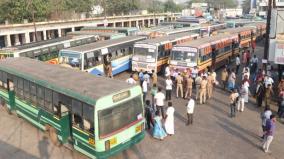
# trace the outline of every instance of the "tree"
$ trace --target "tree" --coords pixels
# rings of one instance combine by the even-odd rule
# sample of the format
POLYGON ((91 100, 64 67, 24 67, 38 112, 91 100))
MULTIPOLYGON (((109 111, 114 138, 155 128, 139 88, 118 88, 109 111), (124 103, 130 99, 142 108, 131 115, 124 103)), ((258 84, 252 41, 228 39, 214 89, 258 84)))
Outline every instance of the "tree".
POLYGON ((250 0, 246 0, 244 1, 243 1, 242 5, 243 13, 248 14, 250 11, 250 2, 251 4, 250 0))
POLYGON ((164 6, 163 2, 156 0, 152 0, 152 2, 149 2, 149 7, 146 9, 151 13, 160 13, 164 11, 164 6))
POLYGON ((115 14, 119 14, 123 13, 125 14, 138 9, 139 7, 139 5, 138 0, 105 0, 105 2, 104 2, 106 6, 105 6, 107 14, 110 15, 115 14))
POLYGON ((181 11, 180 5, 179 7, 173 0, 167 0, 164 4, 164 11, 167 12, 177 12, 181 11))
POLYGON ((193 2, 194 3, 208 3, 210 7, 219 8, 233 8, 237 7, 238 4, 236 0, 192 0, 187 3, 190 8, 193 2))

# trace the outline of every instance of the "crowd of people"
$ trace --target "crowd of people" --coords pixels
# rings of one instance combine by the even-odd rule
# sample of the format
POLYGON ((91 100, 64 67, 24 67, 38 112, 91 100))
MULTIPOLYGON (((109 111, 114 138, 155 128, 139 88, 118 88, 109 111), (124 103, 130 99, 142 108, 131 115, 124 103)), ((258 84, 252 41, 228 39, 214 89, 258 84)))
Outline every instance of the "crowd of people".
POLYGON ((258 107, 264 106, 265 110, 261 113, 262 127, 264 132, 262 137, 264 141, 263 148, 265 152, 269 152, 269 146, 273 139, 275 128, 275 114, 269 113, 272 101, 272 97, 277 95, 278 99, 278 114, 280 118, 284 116, 284 79, 282 79, 276 89, 275 82, 271 75, 272 68, 269 64, 267 68, 265 71, 260 67, 259 60, 256 55, 251 57, 251 53, 249 51, 245 51, 240 58, 239 54, 235 59, 235 63, 231 66, 225 66, 221 71, 219 84, 216 72, 209 67, 201 71, 196 67, 190 70, 181 71, 177 69, 172 71, 168 65, 165 69, 163 77, 158 86, 158 77, 156 72, 152 70, 151 75, 147 72, 142 72, 142 70, 137 74, 133 74, 126 82, 130 84, 135 84, 137 81, 141 85, 143 93, 143 99, 145 103, 145 113, 147 128, 152 130, 152 135, 153 137, 161 140, 168 136, 174 135, 174 116, 175 108, 173 107, 172 96, 174 93, 176 98, 182 98, 188 101, 186 106, 187 118, 186 126, 187 125, 193 124, 193 116, 195 104, 205 104, 207 100, 213 97, 215 86, 219 86, 226 92, 231 92, 229 97, 230 113, 231 118, 235 118, 237 112, 243 112, 245 109, 245 105, 249 102, 250 96, 255 97, 256 101, 255 102, 258 107), (149 93, 151 96, 151 100, 146 98, 149 93), (167 103, 167 108, 165 111, 165 106, 167 103), (196 93, 192 93, 194 89, 196 93))

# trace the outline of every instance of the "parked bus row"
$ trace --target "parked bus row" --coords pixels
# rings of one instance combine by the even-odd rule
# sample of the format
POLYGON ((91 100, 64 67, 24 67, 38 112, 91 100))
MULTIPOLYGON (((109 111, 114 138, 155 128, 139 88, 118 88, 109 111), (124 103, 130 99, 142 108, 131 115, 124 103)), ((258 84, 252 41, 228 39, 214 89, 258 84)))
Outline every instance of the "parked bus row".
POLYGON ((56 60, 55 60, 58 56, 59 50, 66 48, 73 47, 86 44, 95 42, 99 39, 97 35, 92 35, 94 36, 68 36, 63 38, 47 40, 34 43, 27 44, 22 46, 12 47, 14 48, 8 48, 0 50, 0 53, 1 59, 8 57, 27 57, 37 59, 41 61, 47 61, 51 63, 56 63, 56 60))
POLYGON ((122 81, 94 76, 83 72, 62 67, 58 65, 51 65, 44 62, 28 58, 21 57, 17 58, 8 58, 0 61, 0 101, 1 107, 5 108, 9 114, 13 113, 26 120, 39 129, 48 133, 49 137, 54 144, 67 146, 91 158, 105 159, 128 148, 133 145, 141 141, 144 137, 144 108, 142 100, 142 92, 140 86, 136 85, 129 85, 122 81))

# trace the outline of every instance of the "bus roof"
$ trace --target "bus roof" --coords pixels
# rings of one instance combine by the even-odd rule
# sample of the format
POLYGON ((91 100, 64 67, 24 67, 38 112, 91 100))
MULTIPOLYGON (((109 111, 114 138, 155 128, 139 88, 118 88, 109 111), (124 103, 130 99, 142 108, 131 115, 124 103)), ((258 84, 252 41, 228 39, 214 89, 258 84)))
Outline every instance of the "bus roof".
POLYGON ((94 30, 98 29, 99 30, 126 30, 130 31, 134 30, 138 30, 138 28, 134 27, 101 27, 91 26, 87 26, 81 29, 82 31, 85 30, 94 30))
POLYGON ((217 34, 219 35, 207 37, 201 38, 200 39, 187 42, 179 44, 178 44, 174 47, 180 47, 178 46, 183 47, 195 47, 197 48, 203 45, 204 47, 204 44, 208 44, 212 42, 224 39, 229 38, 237 37, 237 34, 217 34))
POLYGON ((163 42, 172 41, 183 37, 190 36, 194 37, 197 36, 195 37, 199 36, 199 35, 195 33, 186 32, 184 33, 173 34, 166 36, 159 37, 152 39, 147 39, 142 41, 136 42, 139 43, 155 44, 159 44, 163 42))
POLYGON ((81 71, 63 67, 59 65, 53 65, 33 59, 22 57, 16 58, 8 58, 0 61, 0 69, 9 73, 14 74, 25 79, 30 80, 45 87, 49 88, 58 92, 80 100, 92 105, 94 105, 99 98, 116 93, 118 93, 123 90, 126 90, 134 86, 118 80, 102 77, 95 76, 81 71))
POLYGON ((73 47, 68 49, 64 49, 64 51, 70 51, 75 52, 84 53, 92 51, 97 50, 111 46, 116 45, 122 44, 130 42, 133 42, 146 39, 146 37, 140 36, 127 36, 118 39, 114 39, 101 41, 94 43, 92 43, 80 46, 73 47))
POLYGON ((121 35, 125 35, 124 33, 120 33, 106 32, 101 32, 95 31, 97 32, 87 31, 77 31, 73 32, 70 32, 66 34, 69 35, 96 35, 106 37, 116 36, 121 35))
POLYGON ((232 28, 221 30, 218 31, 221 33, 238 33, 243 31, 254 30, 256 29, 250 26, 246 26, 244 27, 232 28))

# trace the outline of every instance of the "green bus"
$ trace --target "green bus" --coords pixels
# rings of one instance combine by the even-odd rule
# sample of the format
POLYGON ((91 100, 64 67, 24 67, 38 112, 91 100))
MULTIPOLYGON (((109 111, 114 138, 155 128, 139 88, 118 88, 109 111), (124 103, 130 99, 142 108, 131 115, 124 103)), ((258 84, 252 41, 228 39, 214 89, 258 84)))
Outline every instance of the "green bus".
POLYGON ((9 113, 13 113, 26 120, 38 128, 48 133, 51 141, 55 144, 71 147, 91 158, 107 158, 126 149, 142 140, 145 136, 144 127, 144 113, 141 88, 137 85, 129 85, 122 81, 101 77, 96 77, 87 73, 67 68, 62 67, 58 65, 53 65, 33 59, 22 57, 16 58, 8 58, 0 61, 0 103, 9 113))
POLYGON ((139 29, 135 27, 99 27, 91 26, 87 26, 83 28, 82 27, 81 31, 86 31, 101 32, 106 32, 119 33, 123 33, 127 35, 128 36, 133 35, 137 35, 137 34, 139 31, 139 29))

